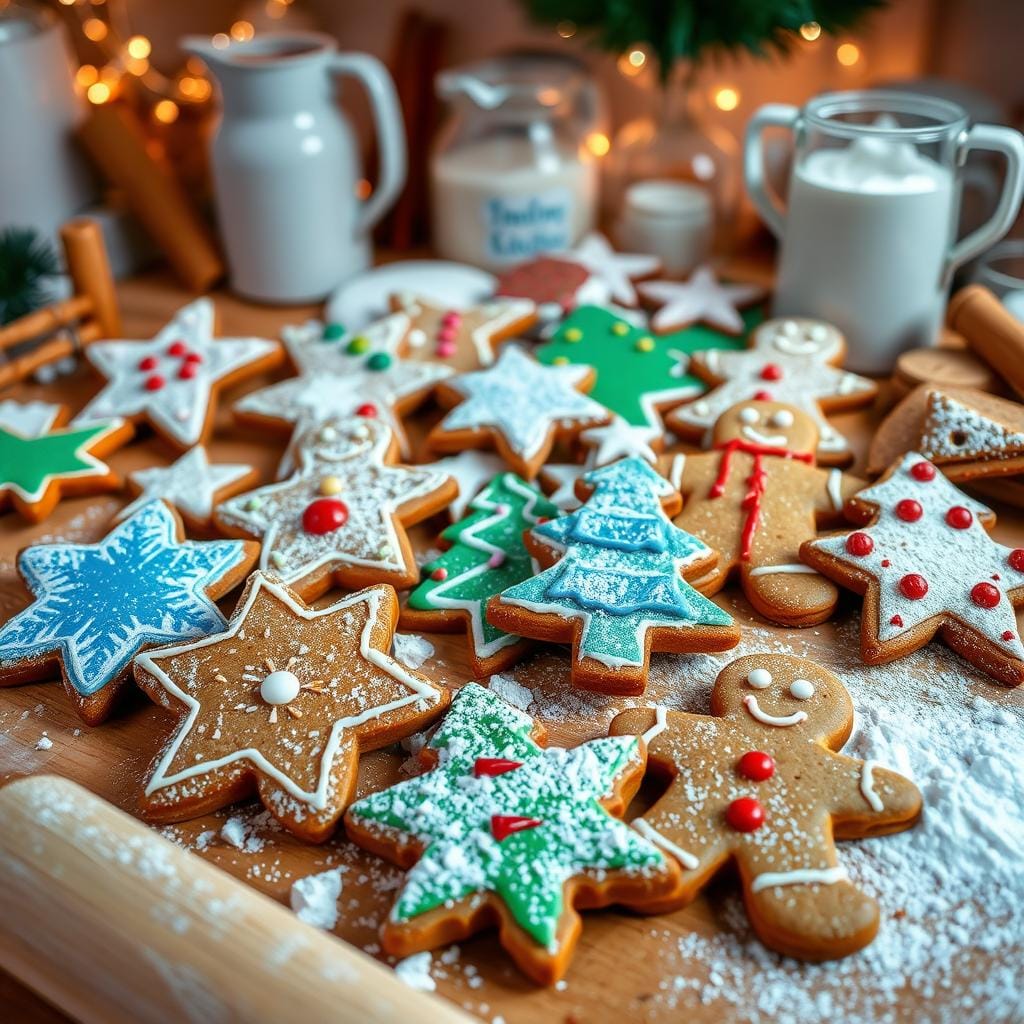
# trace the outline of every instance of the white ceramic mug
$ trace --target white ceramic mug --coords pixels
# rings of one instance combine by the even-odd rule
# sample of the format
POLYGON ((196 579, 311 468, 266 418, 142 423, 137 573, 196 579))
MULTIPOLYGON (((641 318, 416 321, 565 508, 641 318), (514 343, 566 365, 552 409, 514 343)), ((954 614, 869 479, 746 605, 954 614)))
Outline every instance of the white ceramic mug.
POLYGON ((782 242, 773 311, 777 316, 806 316, 827 320, 842 329, 848 341, 847 367, 862 373, 887 374, 901 351, 935 342, 954 268, 991 246, 1013 223, 1024 192, 1024 138, 1013 129, 990 125, 968 126, 966 113, 955 104, 937 98, 897 92, 864 91, 821 95, 802 108, 770 104, 756 112, 747 128, 743 163, 747 189, 766 223, 782 242), (955 237, 964 162, 970 149, 996 150, 1006 158, 1006 172, 1001 193, 989 221, 958 242, 955 237), (768 191, 764 179, 761 132, 772 125, 793 132, 795 148, 786 209, 768 191))

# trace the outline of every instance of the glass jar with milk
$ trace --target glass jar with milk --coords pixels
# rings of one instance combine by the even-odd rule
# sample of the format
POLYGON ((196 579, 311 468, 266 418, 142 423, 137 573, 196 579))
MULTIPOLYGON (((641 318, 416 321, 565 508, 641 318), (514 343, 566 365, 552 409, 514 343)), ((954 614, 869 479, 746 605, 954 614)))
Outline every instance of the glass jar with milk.
POLYGON ((584 142, 595 121, 596 88, 583 71, 572 63, 543 56, 509 56, 443 72, 437 78, 438 94, 450 103, 452 115, 441 136, 431 162, 433 241, 439 256, 496 271, 523 262, 540 253, 568 249, 594 225, 597 190, 597 167, 584 142))
POLYGON ((901 350, 933 343, 943 316, 952 270, 988 247, 1006 232, 1018 210, 1024 185, 1024 138, 1013 129, 988 125, 968 126, 967 114, 952 102, 916 94, 867 90, 818 96, 801 109, 775 104, 760 108, 747 128, 744 169, 748 192, 781 243, 774 309, 775 315, 816 317, 832 322, 844 332, 849 344, 846 366, 861 373, 888 373, 901 350), (1002 193, 988 222, 958 242, 955 236, 964 161, 970 148, 998 151, 1007 164, 1002 193), (762 130, 771 126, 789 128, 795 136, 795 150, 785 211, 765 187, 761 143, 762 130))

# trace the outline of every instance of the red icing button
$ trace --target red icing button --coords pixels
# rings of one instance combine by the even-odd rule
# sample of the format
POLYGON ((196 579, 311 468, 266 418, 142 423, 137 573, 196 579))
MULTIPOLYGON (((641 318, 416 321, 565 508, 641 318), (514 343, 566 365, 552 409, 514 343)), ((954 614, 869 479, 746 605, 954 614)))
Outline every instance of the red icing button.
POLYGON ((1014 569, 1020 572, 1024 572, 1024 548, 1013 549, 1008 558, 1009 565, 1014 569))
POLYGON ((754 393, 753 399, 759 401, 772 401, 773 399, 771 393, 765 390, 759 390, 754 393))
POLYGON ((495 777, 520 767, 522 763, 511 759, 496 757, 478 757, 474 764, 474 777, 495 777))
POLYGON ((186 361, 180 367, 177 376, 181 379, 190 379, 194 378, 197 372, 197 368, 196 364, 186 361))
POLYGON ((1007 630, 1003 632, 1002 637, 1003 640, 1008 642, 1014 640, 1014 634, 1011 630, 1007 630))
POLYGON ((765 810, 756 798, 742 797, 731 802, 726 811, 726 821, 734 829, 741 832, 752 832, 763 826, 765 819, 765 810))
POLYGON ((189 351, 184 341, 178 340, 169 345, 168 354, 174 357, 182 357, 189 351))
POLYGON ((769 363, 764 366, 760 375, 761 379, 768 381, 777 381, 782 379, 783 373, 782 368, 776 364, 769 363))
POLYGON ((966 507, 960 506, 953 506, 946 513, 945 520, 948 525, 956 529, 966 529, 973 523, 973 515, 966 507))
POLYGON ((430 577, 433 581, 443 581, 447 579, 448 575, 448 571, 443 567, 439 567, 431 571, 430 577))
POLYGON ((895 512, 898 518, 907 522, 915 522, 921 518, 923 511, 919 502, 913 499, 900 499, 895 508, 895 512))
POLYGON ((890 560, 888 559, 883 559, 880 564, 883 567, 888 568, 891 564, 890 560))
POLYGON ((154 374, 146 378, 144 385, 145 389, 149 391, 157 391, 163 388, 166 382, 164 378, 158 374, 154 374))
POLYGON ((490 822, 492 835, 499 842, 516 833, 534 828, 542 824, 541 820, 527 817, 504 815, 493 815, 490 822))
POLYGON ((931 481, 935 478, 936 472, 935 466, 925 460, 914 464, 910 469, 911 475, 917 480, 923 482, 927 482, 931 481))
POLYGON ((874 547, 874 543, 872 539, 868 534, 859 531, 851 534, 847 537, 845 544, 846 551, 850 554, 860 557, 866 556, 872 552, 874 547))
POLYGON ((378 414, 378 408, 372 403, 363 403, 355 409, 356 415, 369 418, 375 418, 378 414))
POLYGON ((982 608, 993 608, 1000 602, 1000 592, 993 584, 986 582, 981 582, 973 586, 970 593, 972 602, 982 608))
POLYGON ((142 358, 138 364, 138 368, 140 371, 147 372, 156 368, 158 361, 156 357, 151 355, 142 358))
POLYGON ((897 627, 902 627, 904 623, 902 617, 899 615, 894 615, 890 620, 890 624, 897 627))
POLYGON ((899 583, 899 587, 903 596, 911 600, 919 600, 924 598, 928 591, 928 583, 922 575, 915 573, 911 573, 902 577, 899 583))
POLYGON ((322 535, 337 529, 344 525, 349 515, 347 504, 335 498, 320 498, 308 505, 303 513, 302 521, 304 530, 308 533, 322 535))
POLYGON ((740 774, 753 781, 763 781, 769 779, 775 772, 775 762, 769 754, 759 751, 749 751, 740 758, 738 768, 740 774))
POLYGON ((204 360, 202 356, 199 352, 190 351, 184 357, 186 362, 191 363, 200 363, 204 360))

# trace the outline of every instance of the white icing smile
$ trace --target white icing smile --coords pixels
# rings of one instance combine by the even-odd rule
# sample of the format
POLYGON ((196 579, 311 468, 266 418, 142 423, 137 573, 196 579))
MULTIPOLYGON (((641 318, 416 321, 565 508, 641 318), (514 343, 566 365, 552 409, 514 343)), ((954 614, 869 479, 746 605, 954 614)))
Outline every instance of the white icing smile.
POLYGON ((783 435, 766 435, 761 433, 753 427, 748 424, 741 427, 741 432, 746 438, 764 446, 779 447, 785 445, 787 438, 783 435))
POLYGON ((806 720, 808 716, 806 712, 798 711, 790 715, 781 717, 768 714, 759 707, 757 697, 753 695, 747 695, 743 698, 743 702, 751 716, 760 723, 780 727, 786 727, 798 724, 806 720))

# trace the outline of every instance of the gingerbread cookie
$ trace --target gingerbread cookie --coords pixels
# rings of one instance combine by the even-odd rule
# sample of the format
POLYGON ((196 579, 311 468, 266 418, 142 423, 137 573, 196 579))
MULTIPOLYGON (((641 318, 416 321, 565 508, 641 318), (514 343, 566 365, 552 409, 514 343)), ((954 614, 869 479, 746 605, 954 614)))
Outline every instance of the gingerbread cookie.
POLYGON ((277 366, 283 357, 278 343, 255 337, 214 339, 215 309, 212 301, 203 297, 178 310, 170 322, 149 341, 116 340, 95 342, 85 349, 86 358, 104 376, 105 386, 72 421, 78 425, 122 417, 136 423, 145 421, 175 447, 184 450, 207 440, 212 427, 217 391, 247 377, 277 366))
POLYGON ((835 469, 822 469, 814 465, 818 436, 814 420, 800 409, 773 402, 744 402, 725 412, 715 424, 711 452, 665 457, 665 471, 672 485, 683 493, 683 509, 673 522, 720 553, 718 563, 696 585, 706 596, 720 591, 731 574, 738 572, 745 596, 763 617, 789 626, 810 626, 830 617, 838 600, 838 588, 799 560, 800 543, 816 535, 819 524, 842 520, 843 503, 866 482, 835 469))
POLYGON ((660 269, 660 262, 657 257, 647 254, 617 252, 603 235, 593 232, 584 237, 574 248, 565 252, 548 254, 555 259, 563 259, 582 266, 605 286, 612 301, 627 307, 637 305, 637 294, 633 282, 638 279, 652 275, 660 269))
POLYGON ((737 659, 720 672, 711 694, 711 717, 656 709, 625 710, 611 722, 612 735, 641 735, 647 738, 651 769, 670 779, 665 793, 633 826, 644 836, 661 846, 681 864, 681 888, 658 908, 667 912, 690 902, 729 861, 735 862, 750 922, 765 945, 789 956, 818 961, 847 956, 870 943, 880 926, 877 901, 855 886, 840 863, 834 840, 860 838, 901 831, 913 825, 921 812, 921 795, 911 781, 871 761, 863 762, 838 753, 852 732, 854 709, 848 693, 836 676, 808 660, 782 655, 760 654, 737 659))
POLYGON ((534 478, 559 437, 573 438, 585 427, 609 422, 610 417, 606 409, 582 393, 593 381, 593 371, 588 367, 566 366, 542 366, 516 345, 503 346, 497 363, 488 369, 460 375, 439 385, 438 398, 443 404, 454 407, 428 435, 427 444, 441 452, 454 452, 472 448, 494 447, 516 473, 528 479, 534 478))
POLYGON ((484 486, 505 469, 504 460, 492 453, 474 450, 466 450, 451 456, 447 456, 420 464, 422 468, 449 476, 457 483, 458 493, 447 506, 447 514, 453 523, 465 517, 470 501, 480 493, 484 486))
POLYGON ((539 256, 499 274, 496 292, 497 297, 530 299, 535 305, 539 320, 546 324, 560 319, 578 306, 588 303, 600 304, 610 299, 610 291, 601 279, 591 274, 585 267, 566 258, 555 258, 548 256, 539 256))
POLYGON ((38 401, 21 402, 11 399, 0 400, 0 428, 27 438, 38 437, 51 431, 67 422, 69 411, 68 406, 38 401))
POLYGON ((663 280, 643 282, 638 289, 644 299, 660 307, 651 319, 651 328, 658 333, 675 332, 696 323, 703 323, 726 334, 738 335, 744 331, 745 324, 740 310, 764 299, 767 291, 760 286, 751 284, 724 284, 709 266, 699 266, 686 282, 663 280))
POLYGON ((471 503, 471 515, 441 532, 441 542, 451 545, 441 556, 422 566, 423 580, 410 594, 401 618, 402 628, 431 632, 466 631, 469 641, 470 663, 474 676, 481 677, 501 671, 519 659, 530 645, 525 639, 505 632, 485 621, 485 609, 489 598, 532 576, 535 568, 523 541, 523 532, 559 514, 558 509, 527 483, 510 472, 496 477, 471 503))
POLYGON ((115 517, 120 520, 128 517, 150 501, 163 500, 176 508, 191 529, 197 531, 207 530, 211 525, 214 506, 254 484, 260 475, 252 466, 243 464, 210 464, 205 447, 197 445, 169 466, 145 468, 128 474, 129 485, 137 497, 115 517))
POLYGON ((392 297, 392 309, 409 317, 409 328, 405 341, 404 356, 410 360, 439 362, 460 373, 489 366, 495 362, 497 345, 507 339, 521 335, 532 327, 537 318, 535 305, 527 299, 494 299, 477 305, 455 309, 434 303, 423 297, 409 293, 402 293, 392 297))
POLYGON ((452 708, 420 756, 429 769, 422 775, 355 802, 344 819, 349 836, 362 846, 410 869, 380 935, 385 952, 401 957, 459 940, 497 923, 500 941, 522 971, 539 984, 551 985, 565 974, 582 927, 575 907, 598 908, 618 902, 639 911, 674 892, 680 874, 673 860, 618 819, 638 786, 646 758, 643 738, 623 736, 593 740, 572 749, 545 749, 543 728, 488 690, 470 682, 455 696, 452 708))
POLYGON ((54 543, 27 547, 18 556, 18 571, 35 601, 0 628, 0 686, 48 678, 59 664, 64 687, 80 717, 90 726, 106 720, 130 673, 132 659, 140 650, 160 644, 201 636, 223 628, 225 620, 214 602, 243 580, 257 557, 258 545, 241 541, 185 542, 180 518, 163 502, 152 502, 115 528, 97 544, 54 543))
POLYGON ((396 465, 397 444, 389 427, 380 420, 355 418, 331 420, 305 429, 299 437, 300 466, 290 478, 238 496, 216 507, 215 524, 228 535, 258 537, 262 543, 260 566, 279 576, 306 600, 312 600, 334 586, 356 588, 383 581, 400 588, 416 584, 419 575, 405 528, 435 513, 456 495, 456 485, 449 477, 419 468, 396 465))
POLYGON ((652 650, 685 653, 727 650, 739 642, 739 631, 728 614, 683 581, 710 570, 718 555, 700 540, 673 526, 661 503, 678 510, 678 493, 641 458, 629 458, 587 473, 583 482, 593 492, 580 510, 537 526, 525 538, 526 546, 546 568, 544 572, 506 590, 488 603, 487 620, 507 632, 548 641, 573 643, 571 679, 574 686, 614 694, 643 694, 652 650))
POLYGON ((208 637, 140 655, 135 662, 135 680, 153 701, 173 711, 179 720, 175 733, 158 755, 139 803, 146 818, 156 822, 178 821, 199 816, 257 793, 273 816, 292 833, 312 843, 326 840, 354 795, 360 754, 391 744, 428 726, 448 705, 448 692, 389 656, 399 606, 393 589, 380 584, 314 610, 274 577, 253 573, 226 630, 208 637))
POLYGON ((847 517, 866 526, 853 532, 805 542, 800 548, 803 561, 865 597, 861 623, 861 654, 867 664, 883 664, 925 646, 938 632, 949 647, 987 674, 1009 686, 1024 683, 1024 649, 1013 609, 1024 602, 1024 549, 1010 549, 995 542, 985 530, 995 522, 994 513, 956 488, 932 463, 912 451, 899 460, 879 482, 858 493, 847 505, 847 517))
POLYGON ((680 436, 697 441, 708 435, 720 414, 737 403, 750 400, 775 401, 800 408, 815 420, 819 433, 818 462, 829 465, 847 463, 853 458, 847 440, 826 421, 824 413, 862 406, 872 401, 878 389, 873 381, 839 369, 845 352, 845 342, 839 330, 821 321, 786 318, 766 321, 753 331, 750 349, 740 352, 707 351, 695 353, 689 366, 714 389, 702 397, 673 411, 667 418, 668 426, 680 436))
POLYGON ((129 422, 119 419, 86 426, 61 428, 33 436, 0 425, 0 510, 12 506, 26 519, 32 522, 40 522, 48 516, 62 497, 115 490, 121 485, 120 477, 101 459, 129 441, 135 431, 129 422))

